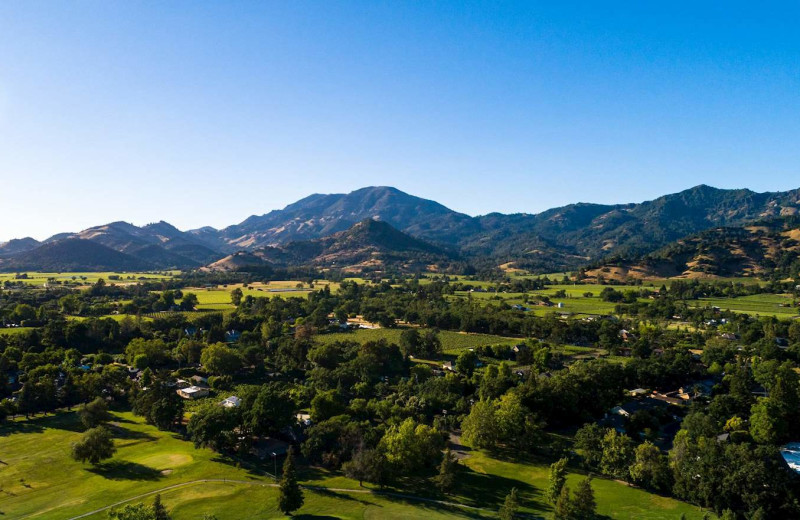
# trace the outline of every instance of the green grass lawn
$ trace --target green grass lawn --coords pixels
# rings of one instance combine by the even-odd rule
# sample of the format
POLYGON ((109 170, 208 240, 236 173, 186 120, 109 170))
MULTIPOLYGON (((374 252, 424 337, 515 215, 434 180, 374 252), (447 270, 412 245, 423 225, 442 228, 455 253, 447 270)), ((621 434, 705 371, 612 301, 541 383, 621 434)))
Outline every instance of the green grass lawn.
POLYGON ((8 335, 21 334, 37 329, 34 327, 10 327, 8 328, 0 328, 0 335, 8 335))
MULTIPOLYGON (((159 431, 127 412, 116 412, 112 426, 118 451, 110 462, 98 468, 75 462, 69 456, 70 444, 80 436, 81 429, 75 413, 8 422, 0 430, 0 516, 7 518, 66 519, 161 489, 163 501, 171 509, 175 520, 196 520, 206 513, 214 514, 221 520, 236 520, 246 518, 283 518, 277 507, 277 490, 269 486, 271 479, 227 463, 224 458, 207 449, 195 449, 192 444, 171 433, 159 431), (202 479, 225 479, 229 482, 193 482, 202 479), (184 482, 191 485, 163 490, 184 482)), ((303 518, 325 517, 347 519, 376 518, 495 518, 495 514, 393 496, 359 493, 358 483, 327 471, 310 468, 300 472, 304 484, 329 488, 325 490, 305 489, 306 502, 296 515, 303 518)), ((519 488, 524 511, 551 518, 551 507, 543 501, 541 494, 546 487, 548 468, 544 463, 499 461, 479 452, 474 452, 466 461, 456 494, 446 500, 466 505, 496 510, 511 487, 519 488)), ((595 479, 594 484, 600 512, 612 518, 665 520, 678 518, 682 512, 689 518, 702 518, 698 509, 681 502, 651 494, 610 480, 595 479)), ((427 485, 416 489, 395 490, 412 495, 440 499, 427 485)), ((98 512, 88 518, 105 519, 106 512, 98 512)), ((573 487, 579 476, 571 474, 569 482, 573 487)), ((133 500, 151 502, 152 496, 133 500)))
MULTIPOLYGON (((468 348, 499 344, 515 345, 521 339, 485 334, 470 334, 451 331, 440 331, 439 335, 444 353, 455 354, 468 348)), ((397 328, 393 329, 359 329, 349 332, 323 334, 316 336, 316 340, 326 343, 344 340, 357 341, 362 343, 384 339, 391 343, 399 343, 403 329, 397 328)), ((426 329, 419 329, 420 333, 424 333, 426 329)))

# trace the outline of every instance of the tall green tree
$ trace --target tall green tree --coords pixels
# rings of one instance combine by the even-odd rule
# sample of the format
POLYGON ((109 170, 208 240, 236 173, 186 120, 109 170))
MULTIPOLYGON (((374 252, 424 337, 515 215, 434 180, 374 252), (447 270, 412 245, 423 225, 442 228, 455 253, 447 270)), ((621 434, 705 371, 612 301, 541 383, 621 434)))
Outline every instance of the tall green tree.
POLYGON ((513 520, 515 517, 519 507, 518 492, 515 486, 505 498, 504 502, 499 512, 499 518, 502 520, 513 520))
POLYGON ((629 468, 634 456, 632 440, 627 435, 619 433, 613 429, 609 429, 603 438, 602 444, 603 452, 600 464, 601 471, 609 475, 626 480, 630 478, 629 468))
POLYGON ((550 466, 547 494, 547 499, 552 503, 556 503, 566 482, 566 465, 569 459, 565 458, 561 458, 550 466))
POLYGON ((596 502, 593 489, 591 485, 591 477, 587 477, 578 484, 573 494, 571 502, 571 516, 576 519, 585 520, 589 520, 595 517, 596 513, 596 502))
POLYGON ((297 480, 293 447, 290 447, 283 465, 283 470, 279 485, 279 507, 282 512, 288 515, 300 508, 304 502, 304 496, 297 480))
POLYGON ((153 515, 154 520, 171 520, 171 517, 168 511, 161 501, 161 494, 156 494, 154 498, 154 502, 152 507, 153 515))
POLYGON ((458 468, 458 461, 448 448, 445 453, 439 468, 439 472, 435 479, 435 483, 437 487, 442 493, 447 494, 451 493, 456 483, 456 475, 458 468))
POLYGON ((555 520, 570 520, 572 509, 569 486, 565 485, 562 487, 554 508, 554 516, 555 520))

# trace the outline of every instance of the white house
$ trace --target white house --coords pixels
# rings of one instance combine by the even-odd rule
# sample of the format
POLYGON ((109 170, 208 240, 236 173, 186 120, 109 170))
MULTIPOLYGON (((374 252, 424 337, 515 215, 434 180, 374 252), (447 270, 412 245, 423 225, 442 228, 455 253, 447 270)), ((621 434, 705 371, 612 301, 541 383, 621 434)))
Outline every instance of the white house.
POLYGON ((230 396, 224 400, 220 403, 223 407, 230 408, 232 408, 239 407, 241 403, 240 404, 240 399, 236 396, 230 396))
POLYGON ((177 391, 178 395, 185 399, 196 399, 208 396, 209 392, 208 388, 204 388, 196 386, 190 386, 190 387, 179 389, 177 391))

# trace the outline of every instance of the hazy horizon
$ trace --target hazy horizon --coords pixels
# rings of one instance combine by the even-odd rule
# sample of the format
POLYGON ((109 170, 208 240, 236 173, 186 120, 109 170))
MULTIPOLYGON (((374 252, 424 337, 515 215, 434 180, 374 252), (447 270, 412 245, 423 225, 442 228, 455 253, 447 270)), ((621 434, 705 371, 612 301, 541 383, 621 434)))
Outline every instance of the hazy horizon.
POLYGON ((649 200, 700 184, 765 192, 795 189, 800 152, 800 44, 793 24, 800 6, 786 5, 777 12, 748 4, 693 5, 502 3, 397 3, 345 2, 329 5, 308 2, 223 4, 214 2, 128 3, 56 2, 0 4, 0 174, 2 186, 0 241, 28 236, 40 239, 118 220, 140 224, 164 220, 183 230, 206 226, 223 227, 284 206, 313 193, 344 193, 369 185, 389 185, 467 214, 537 212, 579 201, 608 204, 649 200))

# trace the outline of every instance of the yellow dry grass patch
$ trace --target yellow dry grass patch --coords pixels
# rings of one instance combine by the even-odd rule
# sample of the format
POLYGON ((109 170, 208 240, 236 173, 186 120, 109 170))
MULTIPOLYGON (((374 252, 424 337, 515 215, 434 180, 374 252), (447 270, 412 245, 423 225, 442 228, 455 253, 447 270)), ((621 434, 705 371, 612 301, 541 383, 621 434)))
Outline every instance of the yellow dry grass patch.
POLYGON ((800 229, 791 229, 793 230, 786 231, 782 233, 782 235, 790 239, 800 242, 800 229))

